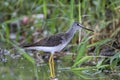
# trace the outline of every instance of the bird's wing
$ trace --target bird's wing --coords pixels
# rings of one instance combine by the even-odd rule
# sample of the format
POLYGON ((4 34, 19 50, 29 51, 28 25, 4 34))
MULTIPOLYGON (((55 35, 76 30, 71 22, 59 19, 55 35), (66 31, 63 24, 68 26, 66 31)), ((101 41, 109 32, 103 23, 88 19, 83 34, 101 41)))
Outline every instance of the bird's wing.
POLYGON ((31 47, 36 46, 56 46, 62 43, 62 40, 66 38, 63 38, 67 35, 64 33, 60 33, 58 34, 44 38, 39 41, 35 43, 24 46, 25 47, 30 47, 33 46, 31 47))

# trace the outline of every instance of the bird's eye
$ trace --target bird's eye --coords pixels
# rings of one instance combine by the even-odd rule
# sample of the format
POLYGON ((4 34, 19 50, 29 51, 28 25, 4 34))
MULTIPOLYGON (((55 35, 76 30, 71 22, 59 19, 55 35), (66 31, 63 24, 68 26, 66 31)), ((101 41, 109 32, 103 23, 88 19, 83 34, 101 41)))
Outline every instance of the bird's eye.
POLYGON ((80 26, 79 22, 78 24, 77 22, 77 26, 80 26))

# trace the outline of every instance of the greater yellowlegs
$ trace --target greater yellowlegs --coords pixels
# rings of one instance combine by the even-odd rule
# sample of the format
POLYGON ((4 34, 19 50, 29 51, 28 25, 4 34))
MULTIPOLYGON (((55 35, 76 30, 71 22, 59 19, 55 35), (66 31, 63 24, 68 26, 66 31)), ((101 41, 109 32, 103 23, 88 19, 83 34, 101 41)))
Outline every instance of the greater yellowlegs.
POLYGON ((40 40, 40 41, 30 45, 26 46, 25 45, 25 49, 38 50, 40 50, 46 52, 50 52, 51 54, 49 60, 50 74, 51 78, 55 78, 54 61, 53 56, 55 52, 59 52, 70 42, 74 35, 76 31, 83 28, 84 29, 88 30, 93 31, 93 30, 85 28, 86 27, 82 27, 84 26, 82 25, 78 22, 74 22, 69 29, 65 32, 56 34, 45 38, 40 40))

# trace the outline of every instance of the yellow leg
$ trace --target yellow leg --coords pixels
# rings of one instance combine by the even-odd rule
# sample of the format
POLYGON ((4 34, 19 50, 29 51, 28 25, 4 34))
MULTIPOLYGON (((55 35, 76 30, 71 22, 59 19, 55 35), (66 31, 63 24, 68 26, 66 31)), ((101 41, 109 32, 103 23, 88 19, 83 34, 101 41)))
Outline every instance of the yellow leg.
POLYGON ((53 54, 51 54, 49 60, 50 73, 51 78, 55 78, 55 73, 54 70, 55 72, 54 67, 54 61, 53 54))
POLYGON ((50 55, 49 62, 50 74, 51 78, 53 76, 51 63, 52 55, 50 55))
MULTIPOLYGON (((55 73, 54 62, 54 58, 52 56, 52 68, 53 74, 53 78, 55 78, 55 73)), ((52 55, 52 54, 51 53, 51 55, 52 55)))

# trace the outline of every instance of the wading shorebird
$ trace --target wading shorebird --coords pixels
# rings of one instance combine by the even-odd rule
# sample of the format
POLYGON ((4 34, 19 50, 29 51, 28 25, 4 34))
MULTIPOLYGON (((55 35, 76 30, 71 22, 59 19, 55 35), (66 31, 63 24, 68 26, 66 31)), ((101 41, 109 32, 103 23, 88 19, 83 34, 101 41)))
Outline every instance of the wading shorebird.
POLYGON ((28 46, 25 46, 25 49, 36 50, 47 52, 50 52, 51 54, 49 60, 50 73, 50 77, 53 78, 55 78, 54 61, 53 54, 54 56, 55 52, 59 52, 64 48, 65 48, 66 45, 70 42, 77 30, 82 29, 82 28, 90 31, 94 31, 93 30, 85 28, 85 27, 78 22, 74 22, 69 29, 65 32, 56 34, 42 39, 38 42, 35 43, 28 46))

